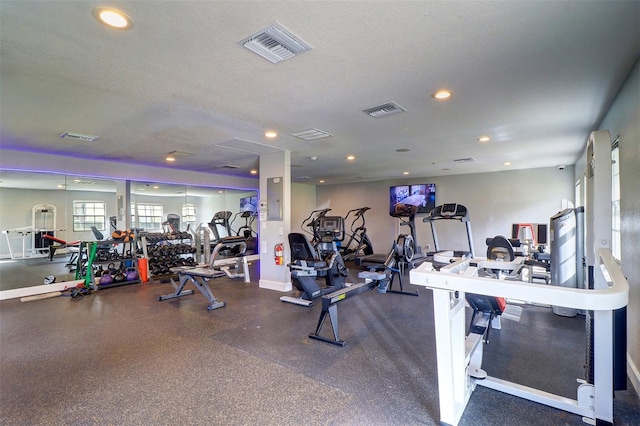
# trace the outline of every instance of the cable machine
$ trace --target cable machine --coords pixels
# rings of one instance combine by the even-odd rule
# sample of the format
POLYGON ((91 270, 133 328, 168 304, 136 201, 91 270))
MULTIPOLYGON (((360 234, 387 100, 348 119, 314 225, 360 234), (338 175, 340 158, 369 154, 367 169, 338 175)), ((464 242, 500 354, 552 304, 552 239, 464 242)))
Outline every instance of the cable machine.
POLYGON ((7 241, 11 259, 22 259, 32 257, 48 256, 49 252, 49 247, 53 242, 44 235, 55 237, 56 215, 56 206, 42 204, 36 205, 32 208, 32 226, 18 228, 2 231, 7 241), (12 240, 20 240, 21 246, 19 253, 13 250, 12 244, 12 240), (26 242, 30 239, 30 247, 26 242))
POLYGON ((591 424, 613 424, 613 406, 614 390, 623 389, 621 381, 626 384, 626 308, 629 297, 629 287, 627 281, 610 251, 611 229, 611 163, 609 134, 605 131, 591 132, 587 145, 587 206, 586 210, 587 240, 588 288, 571 288, 554 285, 540 285, 517 281, 493 279, 479 276, 478 270, 482 268, 504 268, 506 262, 475 261, 471 259, 462 259, 436 271, 430 263, 424 263, 410 272, 411 283, 433 289, 440 410, 440 420, 442 424, 457 425, 476 386, 483 386, 582 416, 584 421, 591 424), (482 369, 483 344, 482 335, 472 332, 465 336, 465 292, 509 298, 548 305, 587 311, 587 354, 585 379, 578 379, 577 398, 574 400, 537 389, 489 376, 482 369))

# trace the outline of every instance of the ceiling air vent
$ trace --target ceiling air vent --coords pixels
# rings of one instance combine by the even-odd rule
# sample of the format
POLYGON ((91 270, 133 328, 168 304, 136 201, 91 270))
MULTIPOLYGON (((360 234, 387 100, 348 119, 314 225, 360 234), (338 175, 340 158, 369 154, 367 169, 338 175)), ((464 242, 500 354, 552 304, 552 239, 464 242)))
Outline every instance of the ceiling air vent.
POLYGON ((100 137, 96 136, 86 135, 75 133, 69 132, 65 132, 60 135, 60 138, 73 140, 83 142, 93 142, 100 137))
POLYGON ((188 157, 193 156, 193 154, 188 152, 178 151, 172 151, 167 154, 167 155, 175 157, 188 157))
POLYGON ((311 49, 309 45, 276 22, 264 29, 238 42, 239 45, 243 46, 274 64, 294 57, 311 49))
POLYGON ((327 132, 317 129, 313 128, 308 130, 302 131, 295 133, 293 133, 290 135, 307 141, 312 140, 326 138, 334 136, 327 132))
POLYGON ((216 168, 223 169, 238 169, 241 167, 237 165, 226 164, 228 165, 223 165, 216 168))
POLYGON ((364 112, 374 118, 379 118, 398 113, 404 112, 407 110, 394 102, 389 102, 382 105, 377 106, 365 109, 364 112))
POLYGON ((456 163, 466 163, 475 161, 475 159, 471 157, 467 157, 469 158, 461 158, 453 160, 456 163))

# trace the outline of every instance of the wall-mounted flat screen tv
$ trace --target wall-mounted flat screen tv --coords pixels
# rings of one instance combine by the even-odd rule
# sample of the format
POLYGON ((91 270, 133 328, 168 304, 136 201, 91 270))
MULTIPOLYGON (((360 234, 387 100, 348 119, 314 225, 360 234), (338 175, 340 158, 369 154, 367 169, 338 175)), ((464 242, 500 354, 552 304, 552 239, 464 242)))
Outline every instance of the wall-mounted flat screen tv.
POLYGON ((240 198, 240 210, 241 212, 248 211, 255 213, 257 213, 258 209, 258 196, 247 196, 249 197, 244 197, 240 198))
POLYGON ((414 213, 429 213, 435 206, 435 184, 416 184, 412 185, 402 185, 390 187, 390 215, 395 216, 408 216, 414 213))

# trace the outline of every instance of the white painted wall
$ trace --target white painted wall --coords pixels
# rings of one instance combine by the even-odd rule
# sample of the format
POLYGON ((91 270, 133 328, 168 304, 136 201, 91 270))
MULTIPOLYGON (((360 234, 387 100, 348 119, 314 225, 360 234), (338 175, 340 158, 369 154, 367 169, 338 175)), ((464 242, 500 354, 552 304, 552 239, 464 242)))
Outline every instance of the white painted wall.
MULTIPOLYGON (((483 256, 486 252, 485 238, 500 235, 510 236, 512 223, 549 223, 549 218, 562 209, 562 201, 574 199, 574 173, 572 165, 561 171, 554 167, 548 168, 509 171, 490 173, 418 178, 404 180, 375 182, 347 185, 327 185, 317 187, 317 207, 331 207, 332 212, 344 216, 349 209, 365 206, 373 208, 366 215, 368 232, 377 253, 386 253, 399 233, 409 233, 408 227, 399 227, 399 219, 389 216, 389 186, 402 184, 436 183, 436 204, 453 203, 463 204, 469 211, 476 255, 483 256)), ((448 222, 440 221, 437 226, 440 249, 468 250, 465 226, 459 222, 448 222)), ((430 227, 421 221, 426 214, 421 214, 415 219, 418 245, 434 247, 430 227)))
POLYGON ((291 212, 291 232, 303 232, 301 225, 303 220, 307 218, 311 211, 316 210, 316 186, 307 184, 292 183, 292 190, 291 197, 292 201, 291 212))

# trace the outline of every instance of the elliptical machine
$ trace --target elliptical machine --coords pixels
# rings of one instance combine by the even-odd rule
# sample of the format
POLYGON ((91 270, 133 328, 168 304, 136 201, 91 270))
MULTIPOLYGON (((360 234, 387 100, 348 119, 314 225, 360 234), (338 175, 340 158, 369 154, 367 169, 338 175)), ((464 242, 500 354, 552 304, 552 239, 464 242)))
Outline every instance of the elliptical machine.
POLYGON ((242 212, 236 213, 233 219, 230 224, 231 231, 232 230, 231 226, 238 216, 245 219, 244 225, 240 226, 236 232, 236 236, 243 237, 247 246, 247 250, 253 253, 257 253, 257 241, 258 233, 254 230, 253 225, 257 215, 257 212, 249 211, 244 211, 242 212))
POLYGON ((314 247, 319 243, 322 237, 318 228, 319 227, 320 219, 326 216, 331 209, 326 207, 325 209, 321 209, 312 211, 307 218, 302 221, 301 228, 304 232, 312 236, 310 243, 314 247), (309 230, 304 228, 311 228, 309 230))
POLYGON ((299 294, 297 297, 281 296, 280 301, 306 306, 311 306, 314 299, 318 298, 325 294, 344 288, 349 272, 337 247, 336 242, 344 239, 344 219, 339 216, 327 216, 323 215, 312 225, 319 239, 316 245, 317 251, 304 234, 291 232, 288 236, 292 258, 292 262, 288 265, 291 271, 292 282, 299 294), (317 278, 324 278, 326 287, 320 287, 317 282, 317 278))
POLYGON ((348 241, 339 247, 341 253, 345 261, 353 260, 356 261, 362 256, 368 256, 374 254, 373 246, 366 232, 364 213, 371 208, 369 207, 362 207, 354 209, 348 211, 344 219, 346 222, 353 212, 353 219, 350 226, 350 231, 348 241))

